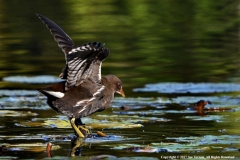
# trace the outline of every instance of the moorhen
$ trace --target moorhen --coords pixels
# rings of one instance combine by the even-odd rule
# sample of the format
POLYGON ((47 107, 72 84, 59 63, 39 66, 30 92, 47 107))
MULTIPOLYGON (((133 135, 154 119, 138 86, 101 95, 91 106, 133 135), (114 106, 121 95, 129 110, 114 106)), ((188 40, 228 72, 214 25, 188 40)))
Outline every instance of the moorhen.
POLYGON ((70 120, 71 125, 79 137, 84 137, 90 132, 85 128, 81 122, 81 118, 88 116, 98 111, 102 111, 108 107, 112 102, 114 97, 114 93, 118 93, 124 97, 125 95, 122 87, 122 83, 120 79, 113 75, 108 75, 101 78, 101 68, 102 62, 110 53, 109 49, 105 48, 104 45, 99 42, 93 42, 89 43, 79 46, 75 46, 72 40, 59 26, 49 19, 37 13, 37 15, 47 27, 50 31, 58 45, 61 48, 65 55, 66 63, 65 67, 60 75, 60 78, 65 79, 64 81, 50 85, 45 88, 36 89, 47 97, 47 102, 50 107, 59 113, 66 115, 70 120))

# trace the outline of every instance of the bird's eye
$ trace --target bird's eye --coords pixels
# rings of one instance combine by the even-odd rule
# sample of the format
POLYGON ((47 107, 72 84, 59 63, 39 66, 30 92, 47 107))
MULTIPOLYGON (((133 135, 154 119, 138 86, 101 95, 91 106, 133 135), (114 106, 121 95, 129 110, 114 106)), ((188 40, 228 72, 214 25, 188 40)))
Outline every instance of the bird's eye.
POLYGON ((119 89, 123 88, 122 87, 122 84, 121 83, 117 83, 118 90, 119 89))

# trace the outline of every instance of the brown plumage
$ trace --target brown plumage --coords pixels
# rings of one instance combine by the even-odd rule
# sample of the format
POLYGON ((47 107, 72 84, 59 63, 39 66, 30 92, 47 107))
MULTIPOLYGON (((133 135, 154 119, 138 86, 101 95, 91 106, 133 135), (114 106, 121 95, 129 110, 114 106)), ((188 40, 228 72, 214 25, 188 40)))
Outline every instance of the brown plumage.
POLYGON ((93 42, 76 47, 70 37, 56 24, 52 21, 42 15, 36 14, 49 29, 58 45, 62 50, 65 54, 66 61, 66 65, 62 72, 60 76, 64 81, 51 85, 45 88, 38 89, 38 91, 45 95, 48 99, 46 100, 50 107, 56 111, 69 117, 71 121, 72 126, 77 133, 79 137, 84 137, 79 128, 86 131, 86 129, 76 125, 75 118, 80 118, 85 117, 93 113, 106 109, 111 103, 114 97, 114 93, 118 93, 125 97, 122 87, 122 83, 120 79, 113 75, 108 75, 101 78, 101 66, 102 62, 109 54, 109 49, 103 47, 105 46, 99 42, 93 42))

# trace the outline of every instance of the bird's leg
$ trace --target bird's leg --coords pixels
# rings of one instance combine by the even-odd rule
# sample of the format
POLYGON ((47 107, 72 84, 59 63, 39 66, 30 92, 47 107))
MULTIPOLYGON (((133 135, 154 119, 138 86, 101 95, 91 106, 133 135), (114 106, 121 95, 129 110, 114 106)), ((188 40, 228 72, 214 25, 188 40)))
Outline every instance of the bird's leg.
POLYGON ((85 136, 84 135, 79 129, 76 125, 75 122, 75 118, 71 118, 71 120, 70 120, 72 128, 74 129, 76 133, 79 137, 84 138, 85 136))
POLYGON ((75 118, 75 124, 82 133, 84 133, 85 136, 91 134, 89 130, 86 128, 85 124, 82 123, 81 118, 77 118, 76 120, 75 118))

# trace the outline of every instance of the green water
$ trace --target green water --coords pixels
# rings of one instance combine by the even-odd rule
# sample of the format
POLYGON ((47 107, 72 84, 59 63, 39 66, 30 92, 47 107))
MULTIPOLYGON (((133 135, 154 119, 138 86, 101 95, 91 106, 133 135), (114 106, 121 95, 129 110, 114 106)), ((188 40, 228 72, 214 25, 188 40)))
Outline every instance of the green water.
MULTIPOLYGON (((0 158, 33 158, 42 159, 47 157, 45 151, 46 145, 49 141, 55 145, 52 152, 52 156, 59 159, 69 157, 71 146, 70 140, 56 140, 56 137, 66 137, 74 135, 66 117, 57 114, 48 107, 43 96, 34 91, 33 89, 48 85, 40 83, 25 83, 4 81, 4 78, 11 76, 32 76, 47 75, 58 76, 64 66, 64 56, 48 30, 34 13, 39 13, 49 18, 58 24, 74 41, 77 46, 92 41, 104 42, 111 53, 104 62, 102 68, 102 75, 112 74, 117 75, 122 81, 127 99, 116 98, 110 109, 90 117, 86 123, 97 124, 105 124, 117 123, 118 129, 104 126, 104 134, 122 137, 114 141, 90 142, 85 142, 82 148, 81 158, 88 158, 105 154, 124 159, 127 157, 160 159, 167 158, 161 156, 189 156, 176 158, 215 158, 212 156, 238 156, 240 147, 239 126, 239 92, 198 92, 194 94, 188 92, 183 94, 155 92, 134 92, 134 88, 142 88, 145 84, 164 82, 196 82, 217 83, 222 82, 239 83, 240 71, 239 59, 240 53, 240 39, 239 35, 240 23, 240 3, 236 0, 231 1, 227 0, 202 0, 198 1, 188 0, 181 1, 177 0, 146 1, 142 0, 62 1, 53 0, 49 1, 18 1, 0 0, 0 97, 0 146, 5 145, 8 149, 7 153, 0 152, 0 158), (210 100, 213 104, 209 107, 220 107, 231 108, 231 111, 215 112, 206 112, 203 116, 187 109, 200 99, 210 100), (124 124, 138 124, 144 126, 135 128, 120 128, 124 124), (122 111, 118 108, 123 105, 130 106, 130 110, 122 111), (15 90, 26 90, 20 93, 15 90), (157 152, 149 153, 157 148, 157 152)), ((95 132, 102 129, 98 126, 91 131, 95 132)))

